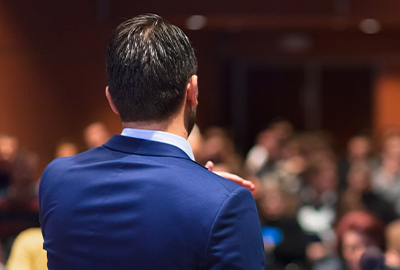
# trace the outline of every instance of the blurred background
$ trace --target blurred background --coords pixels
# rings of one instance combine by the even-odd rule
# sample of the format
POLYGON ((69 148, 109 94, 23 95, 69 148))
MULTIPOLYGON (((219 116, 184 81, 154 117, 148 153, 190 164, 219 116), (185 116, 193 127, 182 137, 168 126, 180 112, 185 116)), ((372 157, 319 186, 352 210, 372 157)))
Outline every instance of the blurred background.
POLYGON ((38 154, 42 167, 52 159, 58 142, 66 138, 83 144, 82 130, 93 121, 103 121, 113 133, 120 133, 119 119, 109 109, 104 93, 106 84, 105 65, 105 54, 107 43, 113 29, 124 20, 142 13, 157 13, 183 29, 196 49, 199 65, 200 90, 198 114, 198 124, 201 130, 214 126, 224 127, 232 133, 238 151, 243 157, 254 143, 256 134, 266 127, 268 123, 280 118, 290 121, 296 129, 306 131, 323 130, 332 135, 334 149, 338 152, 345 150, 348 138, 360 131, 366 131, 379 138, 385 130, 400 125, 400 0, 254 0, 184 1, 176 0, 158 1, 98 0, 40 1, 0 0, 0 133, 17 137, 21 146, 38 154))
MULTIPOLYGON (((111 112, 105 97, 106 78, 105 55, 108 40, 114 28, 126 19, 144 13, 157 13, 184 30, 193 44, 198 58, 199 92, 198 125, 190 139, 196 160, 202 164, 211 159, 218 169, 231 171, 254 182, 256 188, 253 194, 257 203, 263 232, 267 269, 360 270, 363 253, 380 261, 385 251, 386 264, 394 269, 400 269, 400 145, 400 0, 206 0, 198 1, 164 0, 131 1, 125 0, 92 0, 46 1, 0 0, 0 270, 6 263, 9 270, 19 269, 18 249, 24 248, 20 236, 38 245, 33 249, 42 253, 42 240, 38 222, 37 186, 43 169, 55 156, 67 156, 100 145, 114 133, 121 133, 119 118, 111 112)), ((47 258, 42 254, 44 265, 47 258)))

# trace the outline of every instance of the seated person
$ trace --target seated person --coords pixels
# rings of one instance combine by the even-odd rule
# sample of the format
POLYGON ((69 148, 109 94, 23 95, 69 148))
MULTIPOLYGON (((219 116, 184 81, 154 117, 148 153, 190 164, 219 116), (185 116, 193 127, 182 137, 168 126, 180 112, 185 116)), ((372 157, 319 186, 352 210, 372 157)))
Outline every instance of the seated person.
POLYGON ((263 238, 266 255, 266 269, 281 270, 287 269, 289 264, 295 264, 299 267, 305 266, 306 262, 306 249, 309 243, 309 239, 299 225, 294 214, 292 202, 293 197, 283 192, 278 185, 270 180, 263 183, 263 188, 261 191, 261 196, 258 201, 260 220, 262 227, 263 238))
POLYGON ((43 270, 47 269, 47 259, 46 252, 43 248, 43 237, 40 228, 30 228, 20 233, 15 240, 12 247, 10 256, 6 264, 7 270, 43 270))

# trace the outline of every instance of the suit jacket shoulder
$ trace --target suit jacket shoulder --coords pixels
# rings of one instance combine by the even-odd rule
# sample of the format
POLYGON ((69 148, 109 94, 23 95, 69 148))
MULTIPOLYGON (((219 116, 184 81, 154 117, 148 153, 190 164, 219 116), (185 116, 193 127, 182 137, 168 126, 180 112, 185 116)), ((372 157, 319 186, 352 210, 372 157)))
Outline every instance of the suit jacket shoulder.
POLYGON ((47 251, 49 269, 130 269, 134 266, 139 269, 262 269, 263 251, 257 212, 251 193, 235 184, 210 172, 192 160, 180 149, 171 145, 120 136, 115 136, 103 146, 88 151, 73 157, 57 159, 46 168, 40 186, 40 219, 45 240, 44 247, 47 251))

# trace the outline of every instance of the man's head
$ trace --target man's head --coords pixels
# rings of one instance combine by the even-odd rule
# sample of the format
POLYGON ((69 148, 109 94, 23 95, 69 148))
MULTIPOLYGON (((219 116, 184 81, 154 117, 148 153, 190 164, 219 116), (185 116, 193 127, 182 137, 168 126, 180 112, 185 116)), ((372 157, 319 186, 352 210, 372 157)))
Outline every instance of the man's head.
MULTIPOLYGON (((109 43, 107 56, 108 90, 114 104, 123 122, 161 121, 168 120, 180 107, 184 101, 188 84, 197 70, 197 62, 191 44, 182 30, 157 15, 145 14, 133 18, 121 24, 114 32, 109 43)), ((188 118, 188 124, 193 121, 194 107, 188 118)))

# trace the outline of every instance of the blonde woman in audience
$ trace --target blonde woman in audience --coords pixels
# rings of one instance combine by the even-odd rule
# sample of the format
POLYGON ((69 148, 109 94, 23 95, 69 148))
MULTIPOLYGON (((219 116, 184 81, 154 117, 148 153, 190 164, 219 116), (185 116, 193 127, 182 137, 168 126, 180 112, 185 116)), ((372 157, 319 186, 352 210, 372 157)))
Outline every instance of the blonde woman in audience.
POLYGON ((40 228, 30 228, 20 233, 15 240, 12 247, 10 256, 7 262, 6 267, 7 270, 43 270, 47 269, 47 261, 46 252, 43 248, 43 237, 40 228))

